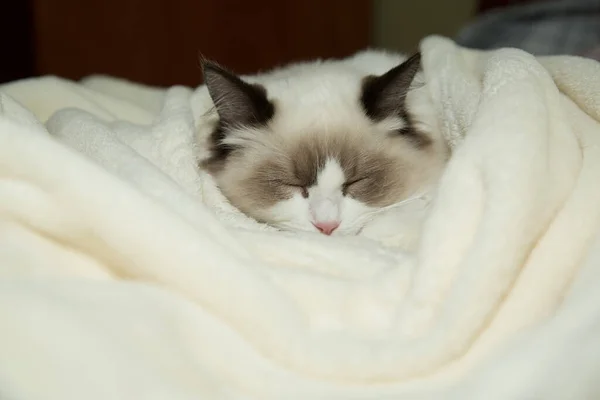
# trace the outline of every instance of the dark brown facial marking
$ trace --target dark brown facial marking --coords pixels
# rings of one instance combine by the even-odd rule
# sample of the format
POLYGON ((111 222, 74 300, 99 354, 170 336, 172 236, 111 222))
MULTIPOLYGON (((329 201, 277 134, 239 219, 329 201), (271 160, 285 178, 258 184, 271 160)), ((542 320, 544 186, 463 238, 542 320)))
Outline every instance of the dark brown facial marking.
MULTIPOLYGON (((360 175, 346 175, 348 184, 345 191, 347 195, 368 205, 376 207, 382 207, 396 202, 404 190, 403 172, 398 160, 393 160, 390 156, 380 153, 364 154, 358 168, 360 175)), ((341 160, 343 166, 345 160, 341 160)))
POLYGON ((246 181, 241 183, 248 192, 253 194, 252 202, 263 205, 263 207, 273 205, 277 202, 291 198, 295 192, 300 192, 304 198, 308 198, 308 189, 317 183, 318 172, 322 169, 327 158, 327 153, 322 151, 317 140, 301 140, 285 151, 286 157, 279 151, 275 152, 267 159, 261 162, 256 166, 253 174, 246 181))
POLYGON ((286 158, 280 157, 273 155, 272 157, 259 163, 255 168, 249 178, 239 183, 243 192, 247 194, 249 200, 253 205, 263 207, 269 207, 281 201, 291 198, 295 192, 304 190, 302 185, 296 178, 292 166, 286 158))
POLYGON ((309 135, 292 144, 282 152, 274 152, 269 159, 259 163, 249 179, 241 183, 245 193, 251 194, 252 203, 266 207, 289 198, 299 190, 303 197, 308 198, 307 188, 317 184, 317 177, 328 159, 336 159, 344 172, 345 182, 340 188, 343 195, 348 196, 371 206, 380 207, 394 203, 401 197, 405 188, 402 159, 393 157, 384 151, 375 149, 367 145, 368 141, 352 140, 341 135, 336 139, 319 139, 320 135, 309 135), (284 153, 289 156, 276 155, 284 153))
POLYGON ((222 169, 227 158, 236 148, 230 145, 224 144, 223 141, 231 128, 248 127, 256 127, 266 125, 274 115, 275 109, 273 103, 268 100, 265 88, 259 85, 247 83, 232 73, 214 63, 204 62, 202 66, 203 70, 205 83, 219 116, 219 121, 209 139, 211 157, 200 165, 210 172, 215 173, 222 169))
POLYGON ((292 161, 294 176, 297 180, 299 185, 305 187, 310 187, 316 184, 318 173, 323 167, 326 160, 326 154, 319 150, 319 144, 315 141, 305 140, 295 145, 295 147, 292 151, 293 156, 292 161))

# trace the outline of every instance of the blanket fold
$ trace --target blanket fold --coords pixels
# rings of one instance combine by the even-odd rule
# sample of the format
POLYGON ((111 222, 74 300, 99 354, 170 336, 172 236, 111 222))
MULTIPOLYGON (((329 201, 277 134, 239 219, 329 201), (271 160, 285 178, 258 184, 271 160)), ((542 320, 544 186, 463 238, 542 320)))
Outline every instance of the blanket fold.
POLYGON ((600 183, 600 66, 595 61, 574 57, 536 57, 513 48, 485 52, 463 49, 445 37, 430 36, 421 43, 424 75, 431 106, 454 153, 434 194, 424 226, 344 238, 302 233, 284 233, 251 220, 229 204, 208 175, 196 167, 203 139, 197 127, 209 98, 205 88, 150 88, 110 77, 90 77, 78 83, 50 76, 0 85, 0 277, 0 397, 10 399, 104 399, 108 398, 181 399, 451 399, 594 398, 600 387, 593 378, 600 350, 600 302, 593 283, 600 275, 600 183))

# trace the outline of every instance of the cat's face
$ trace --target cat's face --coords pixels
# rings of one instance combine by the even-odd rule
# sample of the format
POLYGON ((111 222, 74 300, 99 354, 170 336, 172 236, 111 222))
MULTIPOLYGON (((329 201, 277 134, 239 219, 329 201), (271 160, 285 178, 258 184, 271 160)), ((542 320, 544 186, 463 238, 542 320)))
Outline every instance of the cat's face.
POLYGON ((418 57, 414 57, 383 75, 356 78, 353 88, 346 77, 338 82, 332 78, 325 83, 317 79, 311 84, 305 80, 301 93, 296 92, 293 99, 279 86, 271 97, 267 85, 249 84, 212 63, 204 66, 205 80, 219 117, 210 140, 211 154, 201 165, 214 176, 222 192, 234 206, 255 219, 283 229, 320 232, 329 235, 357 234, 375 214, 420 193, 437 175, 445 162, 446 148, 437 138, 416 129, 405 107, 406 93, 418 68, 418 57), (346 83, 344 90, 332 90, 326 85, 346 83))

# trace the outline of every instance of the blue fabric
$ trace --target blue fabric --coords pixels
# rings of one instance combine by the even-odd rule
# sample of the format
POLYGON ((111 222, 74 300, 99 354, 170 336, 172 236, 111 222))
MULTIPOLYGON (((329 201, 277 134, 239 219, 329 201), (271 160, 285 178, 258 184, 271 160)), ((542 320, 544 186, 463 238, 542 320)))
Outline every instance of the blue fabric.
POLYGON ((514 47, 522 49, 536 55, 555 55, 559 54, 582 55, 592 55, 600 46, 600 0, 550 0, 533 2, 525 5, 517 5, 496 9, 483 14, 462 30, 456 38, 457 43, 467 47, 479 49, 491 49, 503 47, 514 47))

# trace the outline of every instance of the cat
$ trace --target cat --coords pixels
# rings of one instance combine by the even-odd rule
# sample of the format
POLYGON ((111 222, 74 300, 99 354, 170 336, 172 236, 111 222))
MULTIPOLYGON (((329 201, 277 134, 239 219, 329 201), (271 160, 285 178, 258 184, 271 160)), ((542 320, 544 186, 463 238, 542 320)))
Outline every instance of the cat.
POLYGON ((203 60, 202 65, 205 87, 211 106, 201 129, 212 131, 207 136, 208 155, 199 162, 200 167, 213 176, 219 188, 232 205, 256 220, 283 230, 319 232, 326 235, 356 235, 381 212, 402 205, 419 196, 434 184, 444 167, 449 155, 448 146, 441 136, 433 109, 429 106, 426 89, 419 81, 421 60, 419 52, 410 57, 377 50, 365 50, 343 59, 307 61, 293 64, 252 76, 238 76, 215 62, 203 60))

